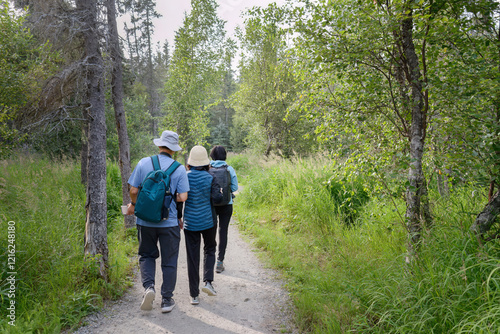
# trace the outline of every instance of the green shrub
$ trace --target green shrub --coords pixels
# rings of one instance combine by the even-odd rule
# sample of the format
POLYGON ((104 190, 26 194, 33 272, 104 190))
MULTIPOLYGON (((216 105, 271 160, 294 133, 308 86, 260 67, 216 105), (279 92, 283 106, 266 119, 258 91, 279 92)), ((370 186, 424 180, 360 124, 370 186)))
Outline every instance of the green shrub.
POLYGON ((325 183, 333 202, 344 218, 344 222, 348 225, 353 224, 359 215, 359 212, 364 205, 369 201, 369 194, 361 181, 357 180, 338 179, 332 178, 325 183))
POLYGON ((332 170, 324 159, 319 165, 317 159, 294 159, 290 161, 284 160, 265 168, 252 166, 249 173, 248 179, 245 183, 245 203, 268 205, 276 208, 280 216, 286 217, 290 221, 297 221, 301 223, 294 228, 305 228, 310 227, 319 228, 323 231, 327 231, 339 220, 348 225, 354 222, 363 206, 368 202, 369 198, 368 192, 361 178, 349 179, 332 170))
POLYGON ((241 154, 233 154, 229 153, 226 160, 228 164, 229 165, 233 167, 237 173, 237 174, 242 173, 243 173, 248 169, 251 167, 250 164, 250 160, 248 156, 241 154))
MULTIPOLYGON (((108 161, 107 168, 106 190, 107 192, 107 214, 108 222, 114 218, 119 217, 123 217, 121 213, 121 206, 123 202, 122 195, 122 190, 121 177, 119 167, 116 163, 109 163, 108 161)), ((108 223, 108 230, 111 226, 108 223)))

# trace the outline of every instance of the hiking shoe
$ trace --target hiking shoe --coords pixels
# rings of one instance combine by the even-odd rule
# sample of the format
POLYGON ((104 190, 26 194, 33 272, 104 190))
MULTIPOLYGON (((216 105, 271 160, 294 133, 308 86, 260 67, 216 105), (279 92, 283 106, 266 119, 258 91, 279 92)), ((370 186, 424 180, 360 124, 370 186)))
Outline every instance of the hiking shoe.
POLYGON ((145 292, 140 308, 142 310, 148 311, 152 310, 153 306, 153 302, 155 298, 155 292, 154 287, 151 286, 146 289, 145 292))
POLYGON ((217 293, 210 282, 206 282, 205 286, 202 289, 202 291, 206 293, 210 296, 216 296, 217 294, 217 293))
POLYGON ((161 307, 162 313, 166 313, 171 312, 175 305, 175 302, 173 298, 169 298, 165 297, 162 299, 161 307))
POLYGON ((191 297, 191 302, 190 300, 191 305, 198 305, 199 303, 199 297, 197 296, 195 297, 191 297))
POLYGON ((216 273, 221 273, 225 269, 222 261, 217 261, 216 269, 216 273))

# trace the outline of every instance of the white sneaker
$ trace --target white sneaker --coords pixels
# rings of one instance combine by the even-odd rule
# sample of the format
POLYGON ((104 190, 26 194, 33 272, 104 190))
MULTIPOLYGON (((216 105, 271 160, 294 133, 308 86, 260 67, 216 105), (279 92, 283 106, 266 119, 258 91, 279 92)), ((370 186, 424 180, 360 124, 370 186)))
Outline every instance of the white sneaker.
POLYGON ((210 296, 216 296, 217 294, 217 293, 210 282, 206 282, 205 286, 202 289, 202 291, 206 293, 210 296))
POLYGON ((145 291, 145 292, 140 308, 142 310, 148 311, 152 310, 153 306, 153 302, 155 298, 155 291, 153 287, 148 287, 145 291))
POLYGON ((191 302, 190 300, 191 305, 198 305, 199 303, 199 297, 197 296, 195 297, 191 297, 191 302))

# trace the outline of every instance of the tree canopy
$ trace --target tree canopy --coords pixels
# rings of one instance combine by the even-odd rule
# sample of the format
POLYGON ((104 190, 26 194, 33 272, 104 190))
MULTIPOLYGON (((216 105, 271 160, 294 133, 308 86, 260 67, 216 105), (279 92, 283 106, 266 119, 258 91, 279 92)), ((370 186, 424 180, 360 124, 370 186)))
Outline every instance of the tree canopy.
POLYGON ((16 141, 18 132, 12 121, 18 116, 19 111, 30 102, 36 100, 46 77, 53 73, 57 59, 57 53, 51 52, 50 42, 40 44, 24 24, 25 16, 17 14, 10 7, 8 2, 2 2, 0 11, 0 135, 1 146, 0 147, 0 157, 5 156, 16 141))
MULTIPOLYGON (((177 131, 186 150, 196 144, 212 145, 221 144, 236 152, 247 150, 268 156, 274 154, 286 157, 327 152, 333 160, 343 163, 357 173, 373 173, 380 182, 375 188, 389 187, 391 195, 407 200, 407 218, 418 236, 422 227, 434 223, 427 200, 427 187, 435 179, 443 196, 455 184, 473 184, 489 190, 490 199, 498 188, 499 165, 500 73, 499 5, 496 1, 434 0, 415 1, 289 0, 284 6, 253 7, 244 13, 244 23, 234 39, 228 38, 224 22, 218 15, 218 2, 213 0, 195 0, 185 15, 172 43, 154 44, 151 38, 154 31, 153 19, 160 17, 153 1, 119 1, 120 12, 129 16, 121 43, 123 55, 123 103, 129 132, 132 161, 151 153, 150 140, 165 128, 177 131)), ((59 120, 58 126, 27 143, 34 150, 41 150, 41 141, 50 150, 59 142, 67 143, 59 152, 79 152, 75 144, 84 117, 78 118, 85 105, 82 93, 84 76, 78 54, 83 50, 79 33, 69 22, 77 13, 71 1, 53 0, 54 6, 33 0, 16 2, 16 6, 31 5, 27 13, 19 16, 3 1, 0 91, 2 155, 24 135, 18 128, 18 120, 30 118, 37 106, 34 102, 43 89, 44 98, 57 94, 64 96, 64 104, 46 104, 45 109, 75 108, 70 117, 59 120), (57 25, 47 25, 48 16, 61 19, 57 25), (24 20, 28 13, 37 19, 24 20), (62 43, 56 35, 72 43, 62 43)), ((117 140, 111 107, 112 60, 117 58, 104 51, 107 127, 108 156, 118 158, 117 140)), ((97 24, 101 47, 107 44, 105 24, 97 24)), ((40 118, 37 122, 50 124, 50 118, 40 118)))

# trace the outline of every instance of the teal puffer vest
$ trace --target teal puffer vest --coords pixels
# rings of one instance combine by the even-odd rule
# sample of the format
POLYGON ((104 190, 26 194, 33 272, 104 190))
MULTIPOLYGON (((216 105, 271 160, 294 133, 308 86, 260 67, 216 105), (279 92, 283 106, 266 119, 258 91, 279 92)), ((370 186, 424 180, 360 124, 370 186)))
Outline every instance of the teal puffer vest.
POLYGON ((191 231, 200 231, 208 229, 214 226, 213 221, 211 199, 211 186, 213 178, 207 171, 191 170, 187 172, 190 190, 188 193, 188 198, 185 203, 184 214, 184 229, 191 231))

